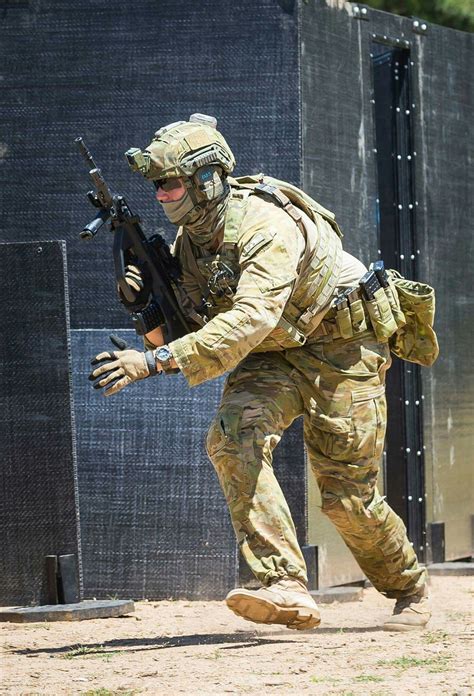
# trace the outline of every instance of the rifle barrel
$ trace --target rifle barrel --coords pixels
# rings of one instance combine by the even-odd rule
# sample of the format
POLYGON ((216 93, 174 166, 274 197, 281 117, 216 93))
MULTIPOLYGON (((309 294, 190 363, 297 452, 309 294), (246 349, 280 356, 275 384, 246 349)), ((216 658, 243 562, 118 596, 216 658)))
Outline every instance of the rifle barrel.
POLYGON ((79 137, 74 140, 78 145, 80 151, 86 160, 91 170, 94 169, 99 169, 95 163, 91 154, 83 141, 82 137, 79 137))

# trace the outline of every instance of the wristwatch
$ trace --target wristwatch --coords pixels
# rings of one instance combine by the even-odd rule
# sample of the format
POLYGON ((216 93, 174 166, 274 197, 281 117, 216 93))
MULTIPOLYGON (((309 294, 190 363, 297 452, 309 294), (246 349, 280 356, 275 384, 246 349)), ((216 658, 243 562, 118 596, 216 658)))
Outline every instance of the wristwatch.
POLYGON ((168 346, 160 346, 153 351, 154 359, 159 362, 161 367, 165 372, 170 369, 171 365, 170 365, 173 355, 171 351, 168 346))

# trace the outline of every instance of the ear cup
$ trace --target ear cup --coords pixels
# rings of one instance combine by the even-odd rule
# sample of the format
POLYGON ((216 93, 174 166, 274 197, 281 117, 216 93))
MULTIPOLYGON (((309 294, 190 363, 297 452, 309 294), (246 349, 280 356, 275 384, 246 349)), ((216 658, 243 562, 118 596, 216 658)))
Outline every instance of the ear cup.
POLYGON ((222 196, 224 192, 224 180, 221 167, 214 165, 206 165, 198 169, 192 178, 193 178, 199 196, 208 201, 216 200, 222 196))

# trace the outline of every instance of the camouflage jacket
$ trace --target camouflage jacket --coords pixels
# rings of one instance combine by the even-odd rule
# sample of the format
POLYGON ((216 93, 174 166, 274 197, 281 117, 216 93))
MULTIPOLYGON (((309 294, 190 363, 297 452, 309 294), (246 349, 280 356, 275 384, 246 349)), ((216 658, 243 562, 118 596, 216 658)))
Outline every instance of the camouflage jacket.
POLYGON ((194 306, 205 312, 206 323, 195 331, 169 344, 175 359, 191 387, 216 377, 233 368, 251 352, 278 350, 300 346, 319 323, 327 310, 340 274, 342 263, 342 249, 339 238, 323 216, 314 223, 304 212, 299 211, 301 219, 299 224, 281 207, 268 196, 254 195, 233 188, 226 216, 223 242, 214 255, 193 244, 185 230, 179 230, 173 249, 183 268, 183 288, 194 306), (304 323, 305 314, 310 321, 304 323), (314 301, 319 296, 319 304, 314 301))

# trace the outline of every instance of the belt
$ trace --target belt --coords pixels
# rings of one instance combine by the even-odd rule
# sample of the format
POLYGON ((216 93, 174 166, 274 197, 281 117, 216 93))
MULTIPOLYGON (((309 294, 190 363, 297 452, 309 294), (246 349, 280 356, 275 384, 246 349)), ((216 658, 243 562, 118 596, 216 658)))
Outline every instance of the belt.
POLYGON ((322 339, 333 340, 341 337, 341 335, 334 320, 333 322, 324 318, 320 324, 316 328, 312 334, 308 337, 306 342, 307 344, 315 342, 322 339))
MULTIPOLYGON (((336 309, 332 305, 323 318, 321 322, 307 339, 306 343, 312 343, 321 341, 326 342, 342 338, 336 323, 336 309)), ((349 339, 342 340, 352 340, 365 335, 374 334, 370 321, 370 317, 365 306, 363 301, 363 305, 367 327, 364 331, 354 332, 353 336, 349 339)), ((360 288, 353 288, 352 301, 356 299, 363 299, 360 288)))

